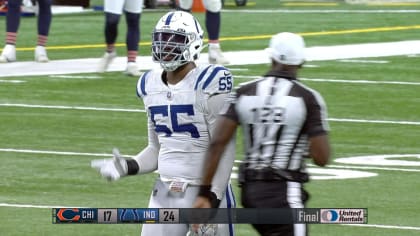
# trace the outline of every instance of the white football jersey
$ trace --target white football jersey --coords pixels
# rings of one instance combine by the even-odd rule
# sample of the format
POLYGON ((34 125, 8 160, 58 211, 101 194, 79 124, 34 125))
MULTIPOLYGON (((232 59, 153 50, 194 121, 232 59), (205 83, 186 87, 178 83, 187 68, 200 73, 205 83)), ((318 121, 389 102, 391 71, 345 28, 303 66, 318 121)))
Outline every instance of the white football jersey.
MULTIPOLYGON (((221 94, 226 94, 230 93, 233 87, 233 79, 231 73, 225 67, 214 65, 202 65, 197 67, 188 73, 183 80, 174 85, 168 85, 162 79, 163 70, 154 70, 146 72, 139 80, 137 86, 137 95, 142 98, 148 115, 149 129, 149 135, 156 135, 159 143, 158 171, 161 176, 168 178, 181 178, 195 180, 201 179, 205 153, 210 139, 210 130, 213 126, 218 115, 209 108, 207 102, 210 97, 221 94)), ((220 108, 225 104, 220 104, 220 108)))

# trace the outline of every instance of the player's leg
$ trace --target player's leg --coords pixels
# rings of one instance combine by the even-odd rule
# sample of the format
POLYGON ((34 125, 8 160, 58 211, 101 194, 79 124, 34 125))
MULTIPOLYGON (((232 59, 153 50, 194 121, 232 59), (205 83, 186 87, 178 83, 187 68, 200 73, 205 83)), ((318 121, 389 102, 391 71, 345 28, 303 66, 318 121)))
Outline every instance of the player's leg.
POLYGON ((122 14, 124 2, 126 0, 104 0, 105 24, 104 31, 106 47, 105 53, 99 63, 98 72, 105 72, 110 64, 117 55, 115 48, 115 44, 118 34, 118 26, 121 14, 122 14))
MULTIPOLYGON (((174 192, 170 191, 169 183, 164 183, 160 179, 156 180, 155 185, 153 188, 148 207, 151 208, 191 208, 196 196, 198 192, 198 188, 194 187, 188 187, 185 192, 174 192)), ((184 224, 143 224, 142 229, 141 235, 144 236, 165 236, 169 235, 174 236, 185 236, 188 231, 188 225, 184 224)))
MULTIPOLYGON (((198 186, 188 186, 184 192, 174 191, 170 189, 170 183, 163 182, 158 179, 155 184, 149 203, 149 208, 191 208, 194 201, 195 201, 199 188, 198 186)), ((152 235, 155 236, 164 236, 168 235, 177 236, 185 236, 189 230, 189 226, 185 224, 161 224, 157 225, 153 224, 144 224, 142 228, 142 236, 152 235)), ((236 206, 236 202, 233 194, 232 187, 229 185, 225 195, 220 204, 220 208, 231 208, 236 206)), ((219 224, 217 227, 217 234, 214 236, 230 236, 234 235, 234 229, 233 224, 219 224)))
MULTIPOLYGON (((292 207, 288 201, 290 200, 287 194, 287 181, 248 181, 243 183, 241 187, 241 193, 242 203, 244 207, 249 208, 288 208, 292 207)), ((253 227, 258 231, 260 235, 266 236, 271 235, 282 235, 289 236, 300 235, 298 234, 294 234, 294 225, 292 224, 275 225, 271 224, 253 224, 253 227)), ((297 199, 293 199, 294 202, 297 199)))
POLYGON ((2 53, 0 56, 0 63, 4 63, 16 61, 16 50, 15 46, 17 38, 17 33, 19 28, 20 22, 20 8, 23 0, 8 0, 8 10, 6 16, 6 44, 2 51, 2 53))
POLYGON ((39 9, 39 13, 37 21, 38 35, 37 45, 35 51, 35 61, 40 62, 47 62, 49 61, 45 47, 45 46, 47 42, 51 23, 52 18, 52 14, 51 9, 52 0, 38 0, 39 9))
POLYGON ((190 12, 193 4, 193 0, 179 0, 179 7, 178 5, 179 10, 190 12))
POLYGON ((126 43, 127 47, 127 67, 125 73, 131 76, 140 76, 141 74, 137 65, 136 60, 138 53, 138 46, 140 39, 140 21, 143 3, 143 0, 127 0, 124 7, 127 25, 126 43))
MULTIPOLYGON (((302 183, 296 182, 287 181, 287 201, 290 207, 293 208, 304 208, 305 204, 309 197, 309 194, 304 190, 303 185, 302 183)), ((293 224, 293 236, 307 236, 308 234, 307 229, 307 225, 305 224, 293 224)))
MULTIPOLYGON (((231 185, 229 184, 226 191, 225 195, 220 204, 219 208, 236 208, 236 200, 234 196, 233 190, 231 185)), ((235 235, 234 225, 232 223, 229 223, 225 224, 218 224, 217 233, 218 236, 231 236, 235 235)))
POLYGON ((209 43, 209 63, 216 64, 228 64, 229 62, 223 55, 221 49, 219 41, 219 37, 221 24, 221 12, 222 4, 221 0, 203 0, 203 3, 206 10, 205 20, 206 28, 208 33, 209 43))

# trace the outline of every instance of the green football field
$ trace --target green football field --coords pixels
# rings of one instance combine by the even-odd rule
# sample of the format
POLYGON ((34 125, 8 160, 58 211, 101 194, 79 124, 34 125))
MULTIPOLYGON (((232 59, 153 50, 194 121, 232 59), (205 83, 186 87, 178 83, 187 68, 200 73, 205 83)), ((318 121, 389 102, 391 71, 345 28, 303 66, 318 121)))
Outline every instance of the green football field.
MULTIPOLYGON (((72 224, 64 225, 52 224, 52 207, 146 208, 156 174, 128 177, 112 183, 105 181, 90 166, 90 160, 109 157, 113 147, 118 147, 123 155, 134 155, 147 145, 146 115, 142 103, 135 94, 136 78, 126 76, 121 72, 97 73, 80 73, 69 76, 29 76, 3 77, 4 65, 0 64, 0 236, 33 235, 140 235, 141 224, 104 225, 72 224)), ((310 224, 310 236, 407 236, 420 234, 420 67, 420 54, 405 55, 369 58, 354 58, 346 60, 309 61, 301 72, 302 82, 319 91, 327 102, 331 129, 332 159, 326 168, 318 168, 307 161, 313 178, 305 187, 311 195, 307 208, 368 208, 368 224, 357 225, 310 224)), ((295 1, 249 0, 246 7, 235 7, 232 0, 225 0, 226 6, 222 16, 221 42, 224 51, 261 50, 267 47, 270 36, 281 31, 290 31, 304 35, 307 47, 420 40, 420 4, 365 5, 349 5, 341 1, 307 2, 295 1)), ((103 12, 87 12, 75 14, 54 15, 47 49, 50 60, 85 58, 99 58, 103 52, 103 12)), ((26 17, 22 19, 17 45, 18 61, 32 61, 36 37, 36 17, 26 17)), ((163 6, 155 10, 144 10, 141 21, 140 55, 149 55, 151 31, 155 23, 168 8, 163 6)), ((266 72, 268 64, 227 66, 234 73, 236 85, 266 72)), ((118 46, 119 56, 125 55, 125 26, 123 18, 119 30, 118 46)), ((236 225, 236 235, 243 236, 257 235, 250 225, 236 225)), ((0 16, 0 40, 4 39, 5 16, 0 16)), ((242 160, 242 146, 239 132, 236 160, 242 160)), ((235 177, 233 182, 238 207, 242 207, 235 177)), ((204 13, 194 13, 199 18, 204 28, 204 13)), ((94 0, 90 5, 102 5, 102 0, 94 0)), ((33 67, 23 67, 23 71, 32 71, 33 67)))

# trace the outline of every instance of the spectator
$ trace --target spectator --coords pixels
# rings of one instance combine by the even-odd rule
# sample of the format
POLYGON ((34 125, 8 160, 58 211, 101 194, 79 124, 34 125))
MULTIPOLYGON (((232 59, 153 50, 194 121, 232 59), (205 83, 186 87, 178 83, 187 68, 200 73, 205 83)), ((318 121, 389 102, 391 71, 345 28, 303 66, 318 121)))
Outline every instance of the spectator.
POLYGON ((125 74, 132 76, 141 76, 136 60, 138 53, 138 46, 140 39, 140 19, 143 6, 143 0, 104 0, 105 24, 105 28, 104 33, 105 35, 106 49, 105 53, 101 59, 97 71, 101 73, 105 72, 108 68, 110 64, 117 56, 115 44, 118 34, 118 26, 122 13, 124 12, 127 24, 126 44, 127 50, 127 64, 125 74))
MULTIPOLYGON (((12 62, 16 61, 16 46, 18 31, 20 24, 20 20, 22 0, 9 0, 7 6, 8 10, 6 16, 6 43, 4 47, 0 56, 0 63, 5 63, 12 62)), ((51 8, 52 0, 37 0, 39 8, 37 23, 38 35, 37 45, 35 49, 35 62, 47 62, 49 61, 45 47, 47 42, 52 18, 51 8)))
POLYGON ((205 23, 208 35, 209 42, 208 47, 208 57, 209 63, 214 64, 229 64, 229 62, 223 55, 219 41, 219 37, 221 25, 221 14, 220 12, 222 8, 222 0, 179 0, 179 6, 180 10, 186 11, 190 12, 192 7, 193 1, 203 1, 203 4, 206 10, 205 15, 205 23))

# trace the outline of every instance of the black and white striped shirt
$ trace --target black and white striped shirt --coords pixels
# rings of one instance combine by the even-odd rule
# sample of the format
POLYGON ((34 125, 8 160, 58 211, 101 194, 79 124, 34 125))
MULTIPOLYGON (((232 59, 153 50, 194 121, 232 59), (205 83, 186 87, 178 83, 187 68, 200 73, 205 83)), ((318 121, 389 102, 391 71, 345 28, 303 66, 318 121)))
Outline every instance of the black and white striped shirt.
POLYGON ((308 138, 314 136, 326 134, 329 129, 327 121, 327 112, 325 102, 318 92, 302 84, 294 78, 291 78, 274 71, 270 71, 262 78, 240 85, 233 96, 228 108, 223 115, 241 124, 244 138, 245 159, 244 160, 248 168, 257 169, 269 167, 289 171, 306 172, 304 162, 304 158, 308 156, 309 146, 308 138))

